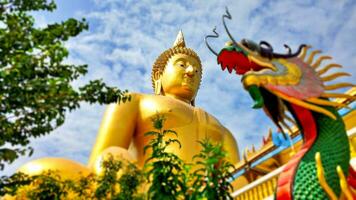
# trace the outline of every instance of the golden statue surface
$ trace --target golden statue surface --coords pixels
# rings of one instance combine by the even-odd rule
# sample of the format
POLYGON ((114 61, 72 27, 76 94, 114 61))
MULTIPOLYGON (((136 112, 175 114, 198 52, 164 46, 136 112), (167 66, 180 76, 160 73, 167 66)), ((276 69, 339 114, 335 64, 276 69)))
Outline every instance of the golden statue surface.
POLYGON ((164 125, 164 129, 171 129, 178 133, 178 139, 182 145, 180 149, 177 144, 172 146, 167 150, 175 153, 186 162, 192 163, 192 157, 200 151, 200 146, 197 141, 207 138, 216 143, 219 142, 223 143, 224 150, 228 152, 228 160, 235 165, 239 160, 239 154, 237 144, 230 131, 223 126, 217 119, 202 109, 195 106, 195 99, 200 85, 202 74, 202 68, 200 60, 198 56, 193 50, 186 47, 182 31, 180 31, 172 48, 165 51, 157 58, 153 66, 152 73, 152 83, 154 88, 155 94, 151 94, 131 93, 131 101, 119 104, 112 104, 108 106, 106 111, 93 149, 87 167, 69 160, 60 158, 44 158, 30 162, 21 167, 20 171, 30 174, 35 174, 48 169, 54 169, 63 172, 63 176, 70 177, 71 172, 100 172, 100 162, 107 154, 120 155, 127 159, 137 161, 139 167, 143 165, 148 155, 143 152, 144 146, 148 143, 150 138, 144 136, 144 133, 153 130, 152 122, 152 118, 158 115, 163 115, 166 119, 164 125))

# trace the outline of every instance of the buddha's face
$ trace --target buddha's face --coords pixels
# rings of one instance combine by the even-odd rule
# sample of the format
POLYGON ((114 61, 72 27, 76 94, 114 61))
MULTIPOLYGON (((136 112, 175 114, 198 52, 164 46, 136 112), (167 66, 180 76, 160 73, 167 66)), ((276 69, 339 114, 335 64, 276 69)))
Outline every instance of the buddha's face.
POLYGON ((185 100, 190 101, 194 99, 197 93, 200 84, 201 78, 201 68, 200 64, 197 59, 191 56, 184 54, 177 54, 170 58, 161 77, 162 88, 165 94, 177 97, 185 100))

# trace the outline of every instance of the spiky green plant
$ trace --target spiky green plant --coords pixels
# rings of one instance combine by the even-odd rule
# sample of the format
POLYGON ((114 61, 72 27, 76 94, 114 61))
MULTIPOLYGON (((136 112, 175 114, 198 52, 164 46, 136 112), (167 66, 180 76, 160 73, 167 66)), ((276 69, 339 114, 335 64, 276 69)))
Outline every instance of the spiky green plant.
POLYGON ((192 174, 194 180, 192 186, 193 190, 191 195, 190 195, 189 199, 232 199, 230 194, 233 188, 230 182, 229 183, 229 178, 232 177, 233 165, 226 160, 227 153, 224 151, 221 143, 214 145, 208 138, 198 142, 201 144, 202 149, 199 154, 195 155, 194 158, 198 167, 192 174))
POLYGON ((144 151, 150 150, 152 151, 150 155, 146 161, 145 167, 147 171, 146 175, 150 183, 150 186, 148 191, 148 195, 150 199, 165 200, 172 200, 177 199, 185 193, 184 189, 185 189, 183 181, 181 175, 183 172, 183 162, 178 156, 173 153, 166 151, 167 147, 174 144, 181 146, 180 142, 176 139, 169 138, 169 139, 166 138, 168 134, 177 136, 176 132, 172 130, 164 130, 163 126, 165 119, 162 115, 158 115, 152 119, 155 131, 146 132, 144 136, 151 137, 149 144, 145 146, 144 151))

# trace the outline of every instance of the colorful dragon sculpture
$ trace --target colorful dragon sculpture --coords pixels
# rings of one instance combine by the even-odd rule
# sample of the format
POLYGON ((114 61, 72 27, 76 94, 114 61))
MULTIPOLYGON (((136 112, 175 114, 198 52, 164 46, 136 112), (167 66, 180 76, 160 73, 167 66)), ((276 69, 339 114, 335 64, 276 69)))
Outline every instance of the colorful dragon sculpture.
POLYGON ((347 105, 328 100, 330 98, 344 98, 353 100, 356 98, 345 94, 333 93, 328 91, 346 87, 354 87, 352 83, 339 83, 328 85, 324 83, 349 74, 341 72, 325 75, 331 68, 341 68, 338 64, 329 64, 321 68, 322 61, 332 58, 328 56, 324 56, 314 59, 320 51, 313 51, 306 56, 310 46, 301 45, 296 53, 292 53, 290 48, 285 45, 289 52, 285 54, 275 53, 269 43, 263 41, 258 45, 251 41, 245 39, 240 42, 236 42, 229 32, 224 19, 232 19, 227 9, 223 19, 224 27, 231 40, 218 54, 211 48, 207 41, 208 38, 219 36, 214 28, 215 35, 206 35, 206 43, 209 49, 217 56, 217 60, 223 70, 227 70, 230 73, 235 72, 242 77, 241 81, 244 87, 249 93, 254 101, 253 108, 262 108, 282 132, 284 127, 287 131, 291 123, 296 124, 299 128, 303 137, 303 146, 286 165, 279 177, 276 190, 275 198, 279 200, 296 199, 336 199, 340 198, 352 199, 356 198, 350 183, 355 180, 347 181, 344 175, 349 173, 350 150, 344 123, 336 109, 347 105), (291 114, 286 114, 287 110, 291 114))

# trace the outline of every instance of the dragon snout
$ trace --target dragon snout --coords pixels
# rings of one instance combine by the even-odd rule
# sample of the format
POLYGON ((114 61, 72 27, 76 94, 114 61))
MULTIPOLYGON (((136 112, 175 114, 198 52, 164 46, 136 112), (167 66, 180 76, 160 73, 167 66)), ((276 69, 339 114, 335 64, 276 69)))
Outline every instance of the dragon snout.
POLYGON ((231 74, 234 69, 236 73, 237 74, 242 75, 249 71, 255 67, 253 62, 251 62, 243 52, 237 50, 232 47, 228 47, 221 50, 217 59, 218 64, 220 64, 223 71, 226 69, 231 74))

